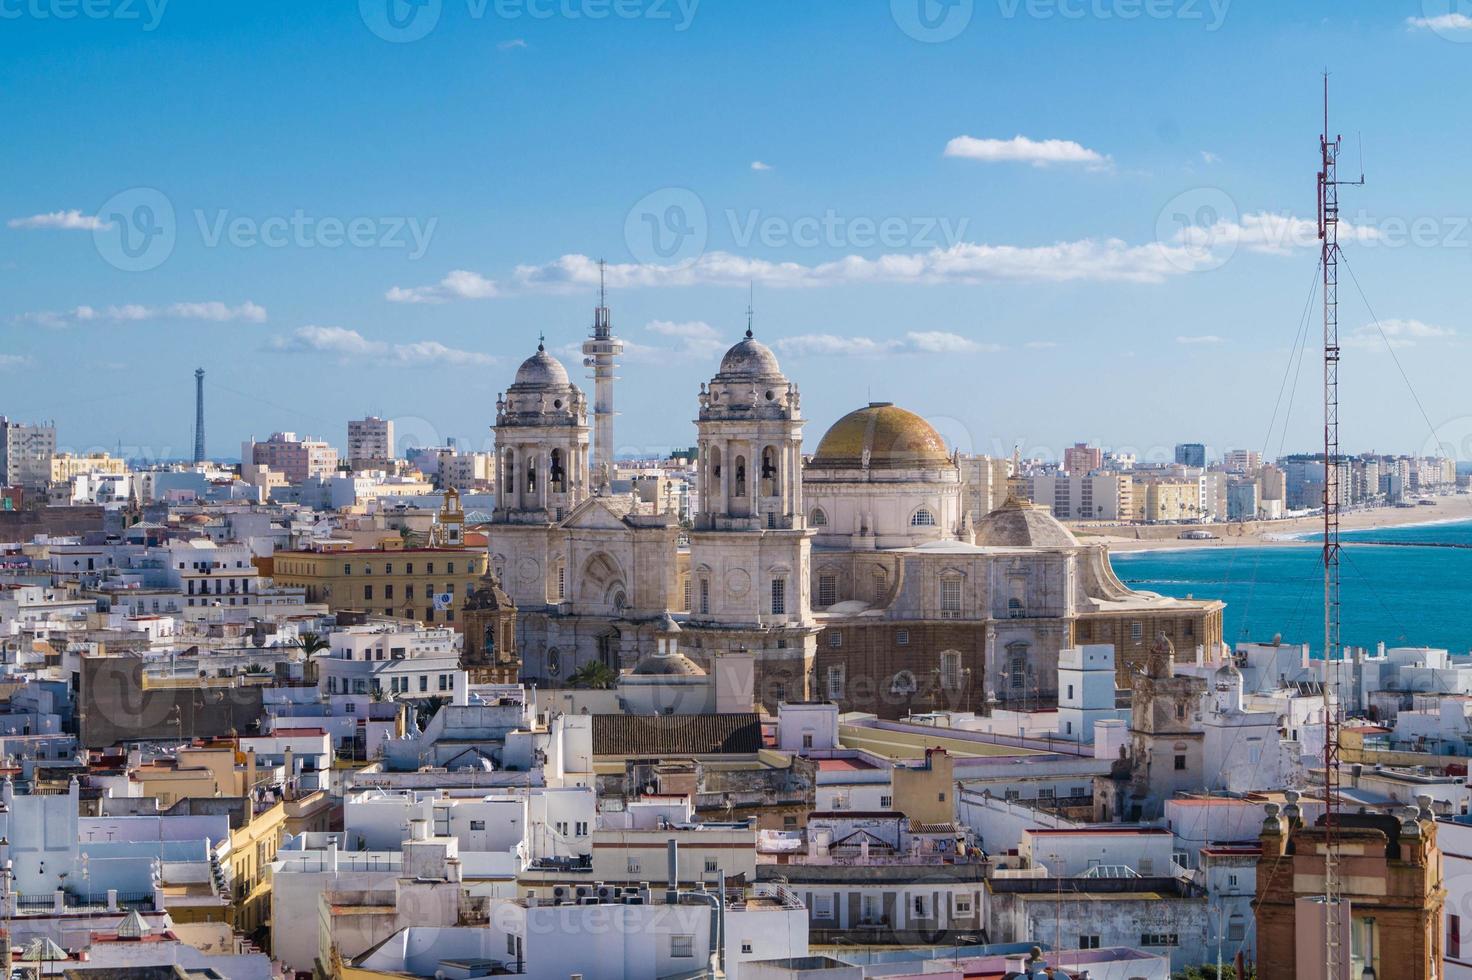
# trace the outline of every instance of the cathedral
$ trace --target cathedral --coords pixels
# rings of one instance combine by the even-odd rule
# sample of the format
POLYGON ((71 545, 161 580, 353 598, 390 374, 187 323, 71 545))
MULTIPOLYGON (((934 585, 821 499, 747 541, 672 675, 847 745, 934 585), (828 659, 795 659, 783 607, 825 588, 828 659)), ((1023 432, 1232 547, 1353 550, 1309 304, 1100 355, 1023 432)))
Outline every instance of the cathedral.
MULTIPOLYGON (((890 403, 871 403, 837 420, 805 457, 800 391, 749 327, 698 392, 698 473, 688 529, 662 507, 611 490, 611 447, 596 447, 601 463, 591 471, 589 402, 562 364, 540 345, 498 400, 495 427, 497 503, 486 532, 497 583, 496 609, 515 609, 514 641, 524 682, 556 687, 593 661, 616 671, 637 668, 657 650, 657 635, 671 613, 681 628, 682 652, 704 671, 743 670, 760 704, 818 699, 893 719, 922 711, 1056 706, 1058 650, 1080 643, 1114 643, 1121 688, 1162 634, 1182 650, 1214 650, 1221 642, 1222 603, 1131 591, 1114 575, 1104 546, 1083 544, 1044 508, 1013 499, 975 521, 965 510, 958 457, 924 418, 890 403)), ((611 433, 612 371, 599 372, 598 430, 611 433)))

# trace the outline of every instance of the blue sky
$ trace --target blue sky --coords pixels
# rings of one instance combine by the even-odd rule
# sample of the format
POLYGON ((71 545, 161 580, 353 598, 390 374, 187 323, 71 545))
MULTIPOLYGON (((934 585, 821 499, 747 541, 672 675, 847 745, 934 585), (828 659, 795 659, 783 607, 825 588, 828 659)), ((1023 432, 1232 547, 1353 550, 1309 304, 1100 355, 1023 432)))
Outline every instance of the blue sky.
POLYGON ((496 397, 541 332, 563 354, 586 334, 596 296, 596 258, 608 259, 615 330, 630 344, 618 393, 620 447, 645 452, 693 443, 697 389, 744 327, 749 281, 755 281, 756 329, 802 387, 813 445, 831 420, 873 398, 926 413, 964 451, 1048 453, 1079 439, 1153 455, 1181 440, 1244 448, 1310 448, 1317 438, 1317 364, 1305 361, 1285 433, 1274 407, 1316 267, 1312 220, 1321 69, 1333 70, 1335 125, 1346 133, 1344 177, 1359 170, 1361 140, 1369 185, 1344 191, 1346 255, 1431 421, 1424 420, 1348 275, 1341 290, 1347 447, 1418 451, 1433 437, 1472 447, 1463 289, 1472 247, 1466 167, 1472 135, 1456 111, 1472 73, 1472 19, 1433 0, 1283 4, 1238 0, 746 0, 362 0, 315 4, 251 0, 0 0, 0 414, 56 420, 64 447, 139 447, 154 455, 183 455, 191 444, 193 368, 207 368, 211 454, 235 455, 240 439, 286 428, 343 442, 346 419, 371 412, 400 420, 400 436, 486 445, 496 397))

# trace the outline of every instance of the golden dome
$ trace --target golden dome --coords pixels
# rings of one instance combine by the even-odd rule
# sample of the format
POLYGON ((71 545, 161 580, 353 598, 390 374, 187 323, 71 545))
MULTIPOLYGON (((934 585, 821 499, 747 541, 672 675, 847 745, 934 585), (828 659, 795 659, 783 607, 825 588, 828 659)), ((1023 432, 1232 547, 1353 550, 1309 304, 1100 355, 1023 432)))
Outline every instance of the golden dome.
POLYGON ((887 402, 874 402, 839 419, 824 435, 809 466, 839 469, 864 467, 886 469, 920 468, 952 462, 943 438, 923 417, 887 402))

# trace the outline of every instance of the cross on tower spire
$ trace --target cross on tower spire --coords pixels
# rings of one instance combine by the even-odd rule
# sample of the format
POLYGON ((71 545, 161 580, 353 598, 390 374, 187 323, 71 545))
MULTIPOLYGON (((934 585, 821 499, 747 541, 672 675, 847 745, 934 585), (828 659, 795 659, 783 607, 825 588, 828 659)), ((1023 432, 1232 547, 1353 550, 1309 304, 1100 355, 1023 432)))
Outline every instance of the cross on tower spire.
POLYGON ((754 313, 754 280, 749 283, 749 301, 747 311, 747 327, 745 335, 747 339, 753 339, 753 329, 752 329, 754 313))

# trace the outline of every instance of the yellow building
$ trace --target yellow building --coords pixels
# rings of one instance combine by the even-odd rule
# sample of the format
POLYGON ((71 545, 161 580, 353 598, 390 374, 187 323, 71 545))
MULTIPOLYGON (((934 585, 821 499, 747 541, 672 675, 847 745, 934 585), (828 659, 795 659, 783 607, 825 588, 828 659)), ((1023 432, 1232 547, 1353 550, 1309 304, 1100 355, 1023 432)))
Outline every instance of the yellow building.
POLYGON ((317 550, 276 552, 272 557, 255 559, 260 572, 280 586, 306 588, 307 601, 325 603, 331 611, 356 610, 431 623, 451 624, 458 629, 457 612, 487 568, 487 553, 479 548, 455 547, 407 548, 392 538, 373 549, 323 547, 317 550))
POLYGON ((1187 521, 1199 519, 1202 515, 1200 486, 1196 481, 1152 480, 1144 481, 1135 480, 1133 488, 1133 506, 1135 520, 1150 523, 1187 521))
POLYGON ((96 453, 80 456, 65 453, 52 456, 50 466, 50 480, 54 483, 65 483, 78 476, 90 474, 121 475, 127 472, 125 460, 110 457, 107 453, 96 453))
POLYGON ((257 809, 239 828, 232 829, 230 848, 231 881, 235 930, 248 935, 258 935, 270 925, 272 885, 271 865, 286 834, 328 830, 331 806, 326 793, 320 791, 295 799, 277 801, 272 805, 257 809))

